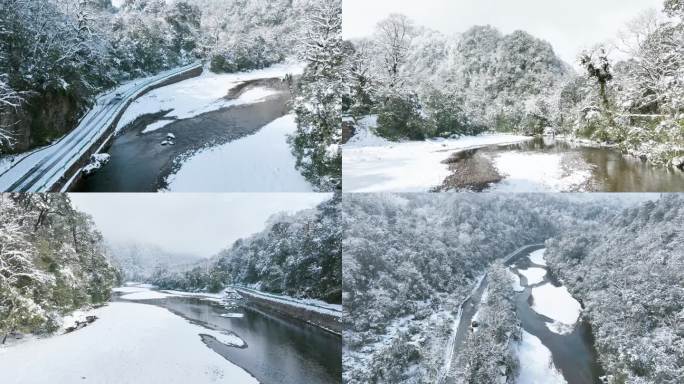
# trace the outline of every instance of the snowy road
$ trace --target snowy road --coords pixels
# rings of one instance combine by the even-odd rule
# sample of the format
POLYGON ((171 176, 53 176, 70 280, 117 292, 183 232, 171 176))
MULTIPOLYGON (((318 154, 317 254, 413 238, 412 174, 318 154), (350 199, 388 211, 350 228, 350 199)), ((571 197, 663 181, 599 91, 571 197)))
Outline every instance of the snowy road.
POLYGON ((82 119, 77 127, 58 141, 23 158, 0 175, 0 190, 16 192, 42 192, 49 191, 81 158, 107 131, 108 129, 125 110, 130 102, 138 97, 150 87, 164 82, 175 76, 194 70, 201 67, 201 62, 163 72, 155 76, 126 83, 115 89, 102 95, 97 99, 96 104, 82 119))
MULTIPOLYGON (((451 383, 456 382, 456 377, 465 362, 459 359, 465 357, 458 353, 466 339, 470 331, 471 323, 479 309, 479 305, 488 286, 486 273, 477 283, 472 293, 461 305, 458 317, 458 324, 456 327, 456 332, 447 347, 447 354, 450 358, 446 365, 442 383, 451 383)), ((523 246, 510 253, 503 259, 504 263, 508 263, 517 258, 525 255, 529 252, 535 249, 542 248, 544 244, 532 244, 523 246)))

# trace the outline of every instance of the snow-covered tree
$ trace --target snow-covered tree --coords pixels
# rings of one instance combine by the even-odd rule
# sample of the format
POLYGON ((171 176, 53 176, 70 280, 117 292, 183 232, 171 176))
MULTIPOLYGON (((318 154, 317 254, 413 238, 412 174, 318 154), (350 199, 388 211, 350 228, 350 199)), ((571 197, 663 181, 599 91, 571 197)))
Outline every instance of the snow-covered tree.
POLYGON ((387 88, 392 89, 402 85, 400 74, 402 67, 406 62, 410 46, 414 28, 412 23, 405 15, 399 14, 392 14, 378 23, 376 31, 376 37, 382 60, 382 64, 385 74, 387 88))
POLYGON ((331 200, 322 203, 314 209, 301 211, 293 215, 277 214, 270 218, 264 230, 252 236, 238 240, 229 248, 222 251, 209 262, 203 262, 184 272, 175 272, 163 267, 156 270, 149 281, 162 288, 195 291, 218 291, 231 284, 247 284, 256 286, 263 291, 297 297, 321 299, 333 303, 341 303, 342 297, 341 285, 342 265, 342 229, 340 223, 340 214, 341 194, 337 193, 331 200))
POLYGON ((104 255, 102 239, 89 217, 73 209, 67 196, 58 194, 9 195, 4 193, 0 198, 0 276, 0 333, 4 336, 13 331, 26 332, 48 332, 57 328, 60 315, 90 304, 99 304, 109 299, 111 289, 117 278, 116 273, 104 255))
POLYGON ((46 320, 46 311, 41 307, 42 301, 41 292, 51 281, 47 274, 43 273, 34 263, 37 251, 31 242, 27 240, 27 235, 22 229, 22 221, 27 218, 6 195, 0 195, 0 215, 2 219, 0 223, 0 331, 1 343, 5 342, 9 332, 29 330, 46 320))
POLYGON ((307 66, 294 91, 294 110, 297 116, 297 130, 290 140, 294 154, 297 160, 297 167, 307 179, 320 191, 332 191, 341 188, 341 149, 340 151, 342 112, 341 99, 344 89, 342 74, 343 52, 342 29, 342 9, 340 0, 312 1, 310 12, 306 16, 306 25, 300 46, 299 57, 307 66))

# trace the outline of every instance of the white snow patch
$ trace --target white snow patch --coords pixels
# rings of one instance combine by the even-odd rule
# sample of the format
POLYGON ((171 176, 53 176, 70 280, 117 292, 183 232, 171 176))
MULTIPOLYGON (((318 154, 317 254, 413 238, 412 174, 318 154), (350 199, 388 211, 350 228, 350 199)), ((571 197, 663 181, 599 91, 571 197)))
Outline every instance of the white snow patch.
POLYGON ((148 291, 151 289, 147 287, 133 286, 125 286, 123 287, 116 287, 112 289, 113 292, 126 293, 132 293, 139 292, 148 291))
POLYGON ((382 191, 401 192, 425 192, 441 184, 450 173, 447 164, 442 164, 453 152, 492 145, 510 144, 531 140, 530 137, 502 134, 488 134, 451 139, 434 139, 425 141, 391 142, 373 136, 368 130, 362 137, 343 146, 343 183, 346 192, 378 192, 382 191))
POLYGON ((562 154, 526 153, 515 151, 502 153, 494 158, 494 165, 505 179, 490 188, 487 192, 558 192, 583 191, 583 185, 591 176, 591 172, 587 170, 572 170, 569 174, 564 170, 562 164, 562 154))
POLYGON ((257 133, 219 146, 199 151, 183 162, 178 171, 167 178, 168 190, 174 192, 292 192, 312 192, 312 187, 295 167, 295 159, 286 138, 296 130, 295 115, 286 115, 261 128, 257 133))
POLYGON ((244 314, 242 313, 225 313, 220 315, 220 316, 226 318, 243 318, 244 316, 244 314))
POLYGON ((509 275, 511 276, 513 290, 516 292, 522 292, 526 289, 520 284, 520 277, 516 274, 511 271, 512 270, 507 270, 509 275))
POLYGON ((574 325, 577 321, 581 312, 581 307, 578 301, 572 297, 565 286, 560 287, 556 287, 551 284, 545 284, 541 286, 533 288, 531 294, 533 298, 533 302, 532 309, 536 312, 552 319, 558 322, 568 325, 574 325))
POLYGON ((174 295, 166 293, 155 291, 144 291, 140 292, 136 292, 123 295, 121 298, 127 300, 145 300, 158 299, 162 299, 174 296, 174 295))
POLYGON ((531 253, 530 252, 529 258, 532 262, 538 265, 546 266, 547 265, 546 261, 544 257, 546 249, 545 248, 543 249, 537 250, 531 253))
POLYGON ((223 293, 217 293, 191 292, 187 292, 171 290, 163 290, 160 292, 171 294, 169 295, 175 296, 196 297, 201 299, 205 301, 217 302, 218 303, 223 303, 225 294, 223 293))
POLYGON ((86 175, 90 174, 103 166, 110 160, 111 156, 107 153, 97 153, 92 155, 90 161, 82 170, 86 175))
POLYGON ((534 268, 522 269, 517 270, 527 279, 527 285, 532 285, 537 284, 542 282, 544 277, 547 273, 545 269, 540 268, 536 268, 532 267, 534 268))
POLYGON ((520 367, 516 383, 519 384, 563 384, 567 383, 563 376, 554 366, 550 350, 543 344, 539 338, 523 330, 522 333, 522 339, 520 343, 516 344, 515 349, 520 361, 520 367))
MULTIPOLYGON (((305 65, 301 63, 284 63, 274 65, 266 69, 230 74, 217 74, 205 69, 202 75, 173 84, 153 90, 134 101, 126 110, 117 124, 117 132, 141 116, 170 110, 164 117, 179 119, 187 119, 208 112, 214 111, 231 106, 256 102, 278 92, 264 88, 257 88, 247 91, 237 100, 224 99, 229 90, 244 82, 264 78, 283 78, 288 74, 301 74, 305 65)), ((144 131, 149 132, 161 127, 152 125, 152 127, 148 126, 144 131)))
POLYGON ((343 310, 342 305, 336 304, 331 304, 320 300, 310 299, 299 299, 284 295, 279 295, 267 293, 244 287, 235 287, 234 289, 238 292, 243 291, 248 294, 256 296, 262 299, 280 303, 305 309, 311 311, 330 315, 341 318, 343 310))
POLYGON ((211 330, 202 330, 201 334, 204 334, 212 337, 218 341, 224 344, 231 346, 239 347, 243 347, 247 344, 241 338, 234 334, 230 333, 225 333, 217 331, 211 330))
POLYGON ((142 132, 143 134, 146 133, 152 132, 159 129, 164 127, 165 126, 177 120, 173 120, 163 119, 164 120, 160 120, 148 125, 142 132))
POLYGON ((353 148, 390 145, 393 144, 389 141, 374 134, 372 130, 377 126, 378 115, 370 115, 363 118, 356 123, 356 128, 354 136, 344 145, 344 148, 353 148))
POLYGON ((241 343, 238 337, 210 330, 190 323, 165 309, 150 305, 114 302, 94 312, 100 319, 85 328, 68 334, 33 340, 8 348, 0 348, 0 370, 3 382, 12 383, 55 384, 68 384, 82 382, 113 383, 157 383, 178 384, 193 383, 202 384, 225 382, 245 384, 258 382, 248 373, 211 350, 201 340, 200 334, 207 334, 222 342, 241 343))

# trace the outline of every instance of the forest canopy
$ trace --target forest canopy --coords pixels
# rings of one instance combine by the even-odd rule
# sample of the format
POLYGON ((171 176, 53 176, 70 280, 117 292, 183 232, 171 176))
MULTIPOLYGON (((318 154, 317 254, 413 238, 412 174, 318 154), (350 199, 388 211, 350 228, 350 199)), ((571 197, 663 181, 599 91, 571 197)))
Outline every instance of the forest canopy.
POLYGON ((379 23, 373 36, 349 42, 344 71, 347 87, 343 96, 344 116, 354 125, 369 115, 377 115, 376 133, 386 138, 421 140, 425 138, 477 134, 485 131, 510 132, 537 135, 552 127, 556 133, 617 145, 624 152, 665 165, 684 153, 684 26, 681 0, 667 0, 661 10, 666 14, 646 10, 616 34, 616 44, 598 42, 594 48, 578 53, 575 63, 565 63, 558 58, 550 44, 523 31, 515 31, 505 36, 492 26, 474 26, 453 37, 418 25, 404 15, 394 14, 379 23))
POLYGON ((152 276, 149 281, 163 289, 218 292, 230 285, 244 285, 270 293, 283 294, 299 298, 319 299, 332 303, 341 303, 342 250, 341 246, 342 230, 339 220, 341 194, 337 194, 330 200, 322 203, 314 209, 305 210, 294 214, 277 214, 270 219, 263 231, 249 237, 236 241, 232 246, 221 251, 210 262, 203 262, 186 272, 174 272, 161 267, 152 276))
POLYGON ((546 243, 546 258, 550 268, 585 308, 583 315, 591 323, 600 361, 609 383, 677 383, 681 377, 684 335, 680 326, 684 312, 681 275, 684 268, 683 197, 674 194, 639 203, 601 197, 577 196, 570 197, 536 194, 491 195, 471 194, 439 195, 429 194, 356 194, 346 197, 343 206, 344 243, 343 278, 345 317, 343 368, 344 383, 432 383, 437 381, 448 363, 446 350, 460 306, 477 285, 480 277, 487 271, 491 280, 489 299, 480 309, 480 321, 489 324, 488 328, 467 339, 463 347, 470 363, 460 377, 464 383, 495 382, 500 379, 502 367, 508 377, 514 377, 518 364, 510 346, 520 329, 511 301, 514 295, 510 277, 502 266, 501 258, 524 245, 546 243))

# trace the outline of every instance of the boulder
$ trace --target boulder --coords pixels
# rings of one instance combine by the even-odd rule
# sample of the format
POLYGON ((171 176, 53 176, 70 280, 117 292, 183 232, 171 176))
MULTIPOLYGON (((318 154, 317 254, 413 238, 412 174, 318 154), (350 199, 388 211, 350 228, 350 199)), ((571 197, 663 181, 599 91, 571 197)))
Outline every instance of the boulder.
POLYGON ((681 169, 679 170, 684 170, 684 156, 680 156, 673 159, 672 160, 672 165, 676 168, 681 169))

